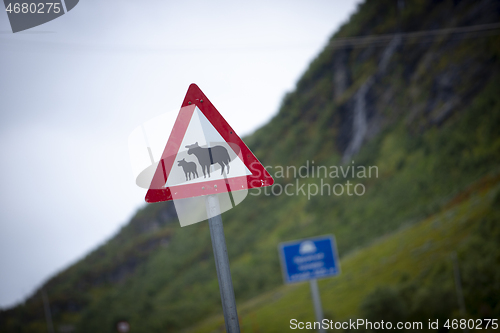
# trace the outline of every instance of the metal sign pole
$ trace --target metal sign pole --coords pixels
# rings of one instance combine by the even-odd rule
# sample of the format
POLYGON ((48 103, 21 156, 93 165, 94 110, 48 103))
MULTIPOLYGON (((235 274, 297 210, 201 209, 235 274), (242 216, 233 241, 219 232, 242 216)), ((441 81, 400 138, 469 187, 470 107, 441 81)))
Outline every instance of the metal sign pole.
POLYGON ((50 304, 45 290, 43 289, 40 291, 42 292, 42 296, 45 314, 46 319, 47 331, 50 333, 54 333, 54 329, 52 319, 50 308, 50 304))
MULTIPOLYGON (((467 313, 463 294, 461 281, 460 272, 458 264, 458 259, 456 251, 455 250, 452 254, 453 265, 455 284, 457 297, 460 310, 462 317, 465 318, 467 313)), ((470 330, 468 328, 466 324, 466 327, 462 330, 466 333, 470 330)))
POLYGON ((317 332, 323 333, 327 332, 324 329, 321 324, 323 319, 323 312, 322 307, 319 290, 318 286, 317 279, 310 279, 310 288, 314 306, 316 321, 320 323, 320 328, 317 332))
POLYGON ((234 293, 230 271, 229 263, 220 210, 219 201, 217 195, 208 195, 206 198, 206 206, 212 243, 219 285, 225 322, 226 332, 231 333, 239 333, 240 331, 234 293))

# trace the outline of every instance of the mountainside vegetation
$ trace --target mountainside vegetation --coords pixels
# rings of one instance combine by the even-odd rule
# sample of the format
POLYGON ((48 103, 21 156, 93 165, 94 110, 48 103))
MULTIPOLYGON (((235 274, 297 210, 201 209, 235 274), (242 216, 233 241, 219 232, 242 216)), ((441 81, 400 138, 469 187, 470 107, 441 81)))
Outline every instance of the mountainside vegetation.
MULTIPOLYGON (((500 198, 500 180, 498 176, 486 176, 460 193, 438 212, 419 222, 405 225, 359 250, 351 252, 342 258, 342 274, 333 278, 320 280, 319 285, 325 317, 339 324, 360 318, 373 323, 383 320, 394 324, 401 322, 422 323, 422 328, 427 328, 428 320, 439 321, 439 327, 442 331, 447 320, 457 320, 464 319, 455 290, 454 267, 454 256, 460 271, 467 314, 466 319, 474 319, 474 327, 478 327, 480 318, 497 318, 499 291, 498 280, 498 247, 500 227, 498 223, 498 206, 500 198)), ((308 283, 289 286, 281 286, 238 305, 242 332, 280 332, 286 330, 292 318, 304 323, 314 321, 313 307, 308 283)), ((186 332, 224 332, 224 322, 222 314, 216 314, 191 328, 186 332)), ((369 331, 362 326, 355 330, 369 331)), ((417 329, 407 329, 404 331, 421 331, 417 329)), ((486 321, 481 326, 486 329, 486 321)))
MULTIPOLYGON (((346 24, 337 31, 298 82, 294 91, 285 95, 278 113, 269 123, 243 139, 275 179, 273 187, 251 190, 244 202, 222 215, 238 310, 244 332, 281 332, 290 329, 289 320, 314 321, 307 283, 284 287, 277 248, 280 242, 327 234, 335 235, 343 269, 340 276, 319 281, 327 319, 365 318, 374 321, 421 321, 459 318, 500 318, 500 32, 500 2, 493 0, 473 1, 385 0, 364 2, 346 24), (454 253, 461 273, 466 312, 461 312, 455 290, 452 257, 454 253)), ((172 202, 145 205, 112 239, 52 278, 22 304, 0 312, 0 332, 47 332, 42 291, 47 295, 56 332, 115 332, 117 321, 128 320, 132 332, 224 331, 221 303, 208 225, 206 221, 180 229, 172 202)))

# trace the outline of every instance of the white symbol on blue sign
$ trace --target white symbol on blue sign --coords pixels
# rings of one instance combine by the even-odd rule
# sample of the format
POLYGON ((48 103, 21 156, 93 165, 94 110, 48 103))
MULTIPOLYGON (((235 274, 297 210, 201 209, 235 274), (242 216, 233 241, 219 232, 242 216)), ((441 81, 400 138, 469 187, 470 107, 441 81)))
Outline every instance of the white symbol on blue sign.
POLYGON ((311 241, 305 241, 301 243, 299 249, 299 253, 302 255, 310 253, 313 253, 317 251, 317 249, 313 242, 311 241))
POLYGON ((340 267, 334 239, 333 236, 325 236, 316 238, 297 241, 293 242, 281 243, 279 247, 280 256, 284 277, 286 283, 291 283, 337 275, 340 273, 340 267))

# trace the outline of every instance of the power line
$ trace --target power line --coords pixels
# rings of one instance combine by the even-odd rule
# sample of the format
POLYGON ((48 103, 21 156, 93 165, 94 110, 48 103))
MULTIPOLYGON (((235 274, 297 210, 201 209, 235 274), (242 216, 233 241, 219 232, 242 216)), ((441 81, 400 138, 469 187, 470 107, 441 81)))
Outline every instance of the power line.
MULTIPOLYGON (((85 44, 62 42, 55 42, 27 41, 13 40, 9 38, 0 38, 3 43, 14 45, 22 45, 39 46, 56 50, 66 49, 70 48, 74 51, 90 52, 97 51, 127 53, 156 53, 160 54, 169 53, 173 54, 210 51, 229 52, 237 52, 262 51, 266 52, 276 50, 288 50, 296 48, 304 48, 299 45, 264 45, 232 46, 228 45, 199 47, 161 47, 118 45, 92 44, 85 44)), ((421 41, 413 40, 426 37, 430 37, 457 34, 462 34, 461 39, 474 37, 500 34, 500 23, 488 24, 449 28, 433 30, 424 30, 411 32, 376 35, 359 36, 343 38, 335 38, 330 41, 326 47, 330 49, 337 49, 349 47, 356 48, 370 46, 382 46, 388 43, 397 35, 401 36, 401 43, 425 43, 425 41, 421 41), (462 35, 468 33, 472 35, 462 35)))
MULTIPOLYGON (((402 43, 407 42, 414 38, 431 37, 443 35, 473 33, 477 33, 469 37, 475 37, 479 34, 486 35, 495 35, 500 33, 500 23, 492 23, 494 24, 475 25, 473 26, 448 28, 433 30, 426 30, 403 33, 396 33, 380 35, 374 35, 340 38, 333 39, 327 46, 327 48, 333 48, 333 49, 349 47, 353 47, 353 48, 376 44, 385 44, 389 42, 397 35, 401 36, 402 40, 402 43)), ((467 36, 462 36, 462 38, 467 38, 467 36)))

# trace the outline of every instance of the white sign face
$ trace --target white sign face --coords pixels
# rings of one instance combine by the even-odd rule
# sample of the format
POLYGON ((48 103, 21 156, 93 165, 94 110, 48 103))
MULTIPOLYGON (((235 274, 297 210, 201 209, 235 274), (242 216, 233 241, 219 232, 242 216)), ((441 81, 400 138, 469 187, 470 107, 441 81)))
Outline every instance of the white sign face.
POLYGON ((243 176, 247 176, 252 174, 239 157, 236 151, 239 147, 228 144, 214 127, 197 107, 196 107, 193 113, 173 166, 167 179, 165 187, 167 187, 204 182, 208 180, 220 180, 243 176))

